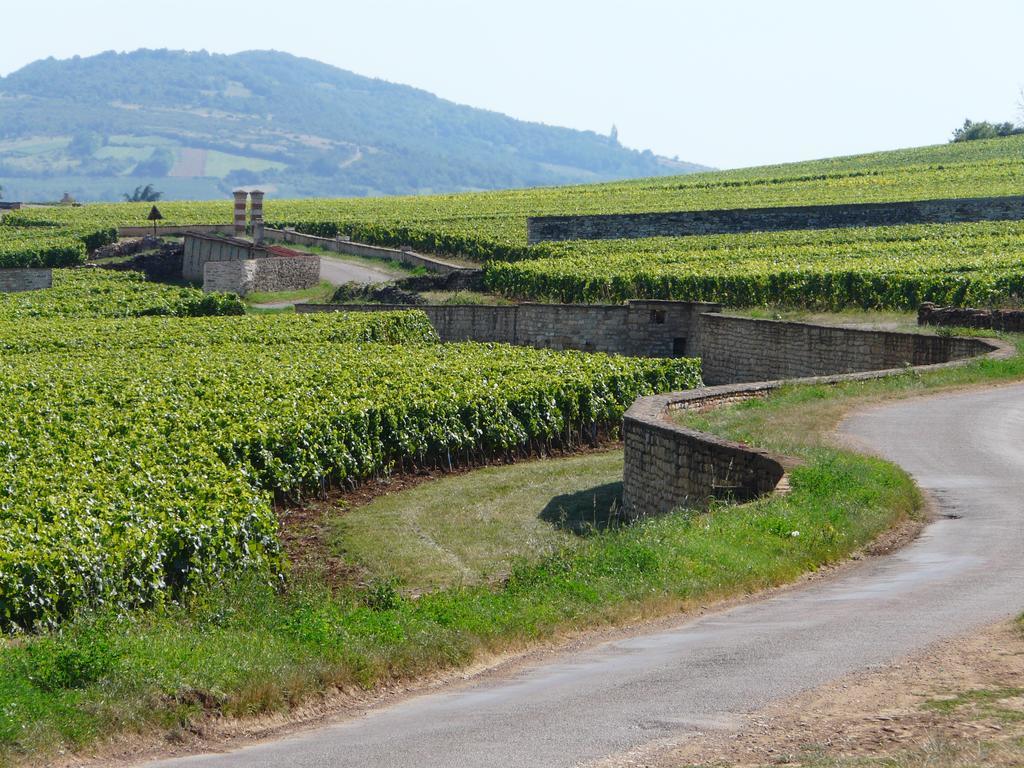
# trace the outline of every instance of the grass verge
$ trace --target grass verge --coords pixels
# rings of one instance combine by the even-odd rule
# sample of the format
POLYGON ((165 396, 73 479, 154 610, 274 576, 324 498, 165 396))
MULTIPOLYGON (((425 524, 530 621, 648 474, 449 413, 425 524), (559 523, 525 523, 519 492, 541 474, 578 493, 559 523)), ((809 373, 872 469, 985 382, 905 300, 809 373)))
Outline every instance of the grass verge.
POLYGON ((257 292, 249 294, 243 299, 247 306, 288 301, 299 301, 317 303, 328 300, 336 289, 332 284, 322 279, 317 286, 312 288, 292 291, 270 292, 257 292))

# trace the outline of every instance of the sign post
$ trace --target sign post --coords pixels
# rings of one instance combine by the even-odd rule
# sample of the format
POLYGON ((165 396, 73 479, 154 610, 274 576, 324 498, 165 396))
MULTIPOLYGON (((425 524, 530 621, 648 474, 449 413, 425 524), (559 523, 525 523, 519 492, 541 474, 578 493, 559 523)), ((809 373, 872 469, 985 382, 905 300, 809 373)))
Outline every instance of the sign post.
POLYGON ((157 225, 156 222, 164 218, 159 210, 156 205, 153 205, 150 212, 148 216, 149 221, 153 222, 153 233, 154 239, 156 236, 157 225))

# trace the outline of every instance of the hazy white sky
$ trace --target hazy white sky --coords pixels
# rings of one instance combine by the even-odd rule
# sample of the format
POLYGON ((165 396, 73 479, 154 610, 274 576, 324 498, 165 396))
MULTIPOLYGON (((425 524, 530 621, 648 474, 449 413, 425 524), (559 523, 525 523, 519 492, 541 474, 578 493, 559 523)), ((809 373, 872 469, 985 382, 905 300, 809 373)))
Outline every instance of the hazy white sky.
POLYGON ((35 59, 148 47, 234 52, 267 47, 317 59, 362 74, 421 87, 449 99, 535 121, 605 132, 616 122, 623 144, 718 167, 734 167, 943 142, 964 118, 1004 120, 1019 118, 1020 87, 1024 85, 1024 0, 948 0, 809 0, 687 0, 373 0, 328 2, 324 0, 47 0, 43 2, 0 0, 0 73, 4 75, 35 59))

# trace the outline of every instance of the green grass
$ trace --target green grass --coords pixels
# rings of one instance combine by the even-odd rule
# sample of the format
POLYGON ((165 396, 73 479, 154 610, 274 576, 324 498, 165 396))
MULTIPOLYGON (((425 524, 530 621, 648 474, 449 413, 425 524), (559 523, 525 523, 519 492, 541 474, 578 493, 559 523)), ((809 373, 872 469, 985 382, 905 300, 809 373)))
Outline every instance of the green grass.
POLYGON ((511 305, 513 302, 506 298, 499 295, 476 291, 461 290, 457 291, 428 291, 421 294, 430 304, 459 305, 478 305, 501 306, 511 305))
POLYGON ((623 465, 621 448, 611 451, 490 468, 428 482, 405 492, 383 496, 367 505, 353 509, 332 521, 331 547, 350 561, 366 568, 375 578, 391 578, 420 590, 492 582, 505 577, 519 559, 535 559, 575 545, 583 535, 609 527, 620 504, 623 465))
POLYGON ((319 284, 313 288, 291 291, 269 292, 256 292, 248 294, 243 300, 247 305, 263 304, 288 301, 305 301, 319 303, 328 300, 335 290, 335 286, 322 279, 319 284))

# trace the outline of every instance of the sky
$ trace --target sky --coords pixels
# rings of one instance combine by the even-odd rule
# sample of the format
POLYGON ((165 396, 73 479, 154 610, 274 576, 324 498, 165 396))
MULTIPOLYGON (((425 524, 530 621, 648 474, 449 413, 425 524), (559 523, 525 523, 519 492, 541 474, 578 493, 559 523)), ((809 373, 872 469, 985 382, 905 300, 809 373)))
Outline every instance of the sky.
POLYGON ((816 0, 675 0, 339 0, 162 0, 48 0, 44 3, 0 0, 0 76, 35 60, 146 47, 230 52, 275 48, 363 74, 419 87, 456 102, 499 111, 522 119, 606 133, 616 124, 623 144, 723 169, 945 142, 965 118, 1024 121, 1020 106, 1024 75, 1024 0, 989 0, 983 3, 905 0, 816 0))

